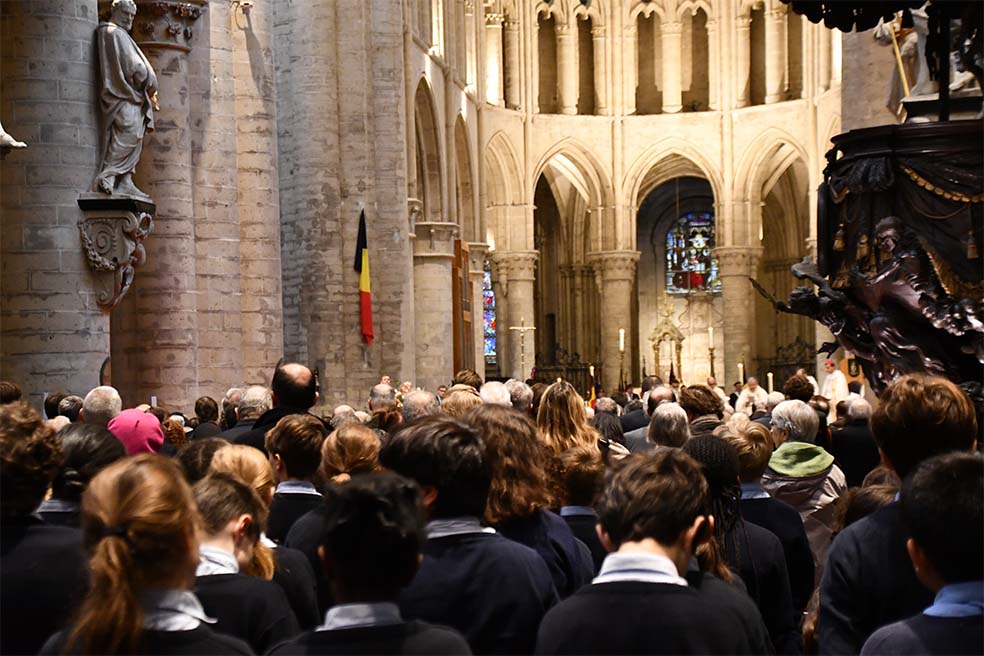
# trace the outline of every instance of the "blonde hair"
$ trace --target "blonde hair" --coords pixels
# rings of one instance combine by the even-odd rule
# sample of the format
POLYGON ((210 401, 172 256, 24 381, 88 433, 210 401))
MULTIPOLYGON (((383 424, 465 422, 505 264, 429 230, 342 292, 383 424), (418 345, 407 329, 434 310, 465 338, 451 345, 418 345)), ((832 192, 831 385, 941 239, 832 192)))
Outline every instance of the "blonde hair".
POLYGON ((379 469, 379 453, 381 445, 379 437, 373 430, 364 425, 356 423, 349 423, 343 425, 334 431, 327 437, 322 446, 322 471, 325 477, 339 484, 348 481, 353 474, 372 472, 379 469))
POLYGON ((537 415, 537 428, 539 439, 550 451, 557 455, 577 446, 596 446, 599 435, 588 423, 583 399, 569 383, 561 381, 549 385, 542 396, 537 415))
MULTIPOLYGON (((274 473, 269 462, 258 449, 244 445, 229 445, 218 450, 213 457, 210 466, 209 472, 230 474, 252 488, 258 495, 264 506, 268 507, 275 487, 274 473)), ((255 545, 250 563, 243 570, 243 574, 266 580, 272 580, 275 569, 275 561, 273 550, 261 541, 255 545)))
POLYGON ((446 394, 441 407, 444 413, 453 417, 460 418, 464 416, 470 410, 474 407, 481 405, 482 401, 477 390, 469 385, 461 384, 456 384, 450 388, 446 394))
POLYGON ((740 478, 742 482, 753 482, 759 480, 767 468, 774 449, 774 444, 769 431, 763 424, 752 421, 742 413, 737 413, 735 417, 725 425, 719 427, 714 431, 714 435, 730 443, 737 450, 740 466, 740 478))

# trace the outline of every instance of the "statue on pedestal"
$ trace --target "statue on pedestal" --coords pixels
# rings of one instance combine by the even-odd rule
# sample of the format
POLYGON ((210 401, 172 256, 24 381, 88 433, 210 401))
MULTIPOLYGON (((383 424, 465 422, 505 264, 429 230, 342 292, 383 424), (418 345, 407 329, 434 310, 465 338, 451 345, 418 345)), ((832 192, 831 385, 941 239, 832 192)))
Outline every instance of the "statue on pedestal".
POLYGON ((27 144, 16 139, 4 130, 2 123, 0 123, 0 159, 4 156, 12 149, 26 148, 27 144))
POLYGON ((101 135, 103 146, 101 162, 92 190, 110 195, 132 196, 150 202, 149 197, 135 186, 132 177, 140 157, 145 133, 154 130, 154 110, 158 108, 156 103, 157 77, 149 61, 128 32, 138 9, 133 0, 113 0, 110 20, 99 24, 96 33, 100 82, 101 135))

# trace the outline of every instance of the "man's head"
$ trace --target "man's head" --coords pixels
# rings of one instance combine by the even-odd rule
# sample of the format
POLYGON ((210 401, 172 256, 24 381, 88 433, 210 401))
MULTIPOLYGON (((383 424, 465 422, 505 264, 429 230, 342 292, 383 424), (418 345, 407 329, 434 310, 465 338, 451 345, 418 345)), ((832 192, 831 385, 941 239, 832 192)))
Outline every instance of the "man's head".
POLYGON ((218 404, 213 398, 206 396, 202 396, 197 399, 195 403, 195 413, 200 423, 213 422, 218 422, 218 404))
POLYGON ((200 540, 204 543, 211 543, 225 548, 235 555, 240 566, 245 567, 251 562, 255 548, 267 519, 268 511, 267 506, 254 489, 231 474, 212 472, 193 486, 195 502, 202 520, 200 527, 200 540))
POLYGON ((870 403, 862 398, 858 398, 851 401, 847 408, 847 416, 851 422, 866 423, 870 418, 872 411, 870 403))
POLYGON ((405 427, 390 437, 380 452, 380 465, 416 481, 422 490, 424 505, 432 519, 466 516, 481 517, 485 511, 491 480, 491 470, 484 453, 485 447, 477 431, 463 421, 444 415, 431 415, 405 427))
POLYGON ((221 402, 221 406, 223 411, 230 407, 237 408, 245 391, 243 388, 237 387, 232 387, 227 390, 221 402))
POLYGON ((380 379, 379 384, 383 384, 387 385, 392 386, 392 380, 390 376, 388 375, 382 375, 380 379))
POLYGON ((642 380, 641 390, 643 394, 658 386, 663 384, 661 379, 656 376, 647 376, 642 380))
POLYGON ((787 399, 792 400, 798 400, 807 403, 811 400, 814 395, 813 385, 806 376, 797 374, 787 379, 783 386, 782 392, 787 399))
POLYGON ((710 415, 714 415, 720 418, 723 413, 721 400, 707 387, 699 385, 695 385, 681 389, 679 404, 686 412, 691 421, 699 417, 710 415))
POLYGON ((747 380, 748 389, 752 392, 756 392, 758 388, 758 380, 754 377, 749 377, 747 380))
POLYGON ((672 402, 660 404, 654 411, 649 424, 647 436, 650 442, 661 446, 681 448, 690 437, 690 430, 688 414, 679 404, 672 402))
POLYGON ((829 374, 833 372, 837 367, 836 362, 831 359, 827 359, 824 363, 824 367, 825 371, 829 374))
POLYGON ((716 381, 715 377, 711 376, 706 379, 706 383, 709 388, 712 389, 716 387, 716 381))
POLYGON ((48 419, 52 419, 58 415, 58 406, 61 400, 69 395, 63 391, 58 391, 48 395, 43 402, 45 418, 48 419))
POLYGON ((973 405, 967 395, 951 381, 944 378, 914 374, 901 377, 881 393, 879 405, 871 415, 870 424, 873 437, 883 455, 883 460, 903 479, 922 461, 935 455, 953 451, 965 451, 973 449, 976 443, 977 425, 973 405))
POLYGON ((662 385, 657 385, 650 390, 646 403, 646 414, 651 417, 656 408, 661 404, 675 401, 675 396, 673 391, 670 387, 662 385))
POLYGON ((735 393, 739 393, 740 394, 743 390, 743 385, 740 381, 736 381, 733 385, 733 389, 735 393))
POLYGON ((122 411, 122 400, 117 390, 109 386, 99 386, 90 391, 85 397, 80 417, 83 422, 99 426, 106 427, 112 419, 116 417, 122 411))
POLYGON ((238 405, 238 413, 240 421, 244 420, 255 419, 259 417, 272 408, 273 404, 272 394, 270 390, 263 386, 256 385, 248 387, 242 395, 238 405))
POLYGON ((78 422, 83 406, 83 399, 75 395, 69 395, 62 399, 58 405, 58 414, 67 418, 73 423, 78 422))
POLYGON ((524 382, 514 379, 510 379, 505 384, 510 396, 511 404, 513 408, 527 415, 531 413, 533 398, 533 391, 531 387, 524 382))
POLYGON ((402 412, 404 423, 410 423, 422 417, 436 414, 441 411, 441 405, 436 395, 430 391, 424 390, 416 390, 404 397, 403 401, 402 412))
POLYGON ((775 391, 768 394, 766 406, 768 412, 772 412, 778 404, 785 400, 785 395, 780 392, 775 391))
POLYGON ((373 387, 370 393, 368 404, 370 412, 378 412, 396 408, 397 404, 396 397, 396 390, 391 386, 384 383, 380 383, 373 387))
POLYGON ((901 492, 900 512, 903 523, 909 531, 908 550, 917 575, 921 582, 935 592, 944 585, 984 579, 984 522, 980 521, 984 513, 984 457, 980 453, 956 452, 936 456, 922 462, 904 483, 901 492))
POLYGON ((438 398, 443 400, 443 399, 446 394, 449 388, 445 385, 440 385, 437 389, 437 394, 438 398))
POLYGON ((22 389, 15 383, 7 381, 0 381, 0 405, 4 405, 18 401, 22 399, 22 389))
POLYGON ((464 384, 473 387, 476 391, 480 389, 483 382, 481 377, 474 371, 470 369, 463 369, 456 373, 452 381, 452 385, 464 384))
POLYGON ((132 0, 113 0, 111 7, 111 22, 126 30, 130 30, 137 12, 136 3, 132 0))
POLYGON ((819 424, 819 418, 816 411, 807 404, 798 400, 787 400, 778 404, 772 412, 771 430, 773 439, 777 447, 787 441, 794 441, 814 443, 819 424))
POLYGON ((323 423, 316 417, 306 414, 294 414, 283 417, 265 436, 265 446, 279 482, 288 479, 311 480, 316 473, 320 464, 322 444, 327 436, 327 431, 323 423))
POLYGON ((511 395, 504 383, 497 381, 490 381, 483 384, 480 389, 480 397, 484 404, 500 405, 507 407, 512 407, 511 395))
POLYGON ((708 486, 699 464, 680 450, 670 449, 651 454, 637 454, 627 457, 608 471, 605 477, 604 488, 597 505, 602 543, 611 551, 618 550, 630 543, 638 543, 652 540, 668 551, 673 550, 678 571, 685 572, 689 558, 696 546, 710 535, 712 523, 706 512, 708 501, 708 486))
POLYGON ((316 379, 312 371, 301 363, 281 363, 275 370, 271 386, 274 407, 298 410, 308 410, 317 403, 319 396, 316 379))
POLYGON ((617 415, 619 407, 616 401, 610 397, 601 397, 596 400, 595 405, 595 412, 598 413, 607 412, 611 414, 617 415))
POLYGON ((850 381, 848 384, 848 389, 849 393, 854 394, 860 395, 862 388, 861 383, 857 381, 850 381))
POLYGON ((0 517, 25 517, 34 511, 44 498, 62 463, 62 453, 60 443, 53 430, 47 426, 41 416, 24 401, 0 405, 0 517))
POLYGON ((747 420, 743 422, 732 421, 725 425, 717 428, 714 432, 714 436, 725 440, 733 446, 738 455, 740 467, 740 479, 742 483, 757 482, 761 477, 767 468, 774 449, 774 445, 768 429, 762 424, 747 420))
POLYGON ((570 449, 560 454, 560 464, 565 495, 564 505, 571 506, 593 506, 595 498, 600 491, 604 482, 605 466, 599 449, 592 445, 582 445, 570 449))
POLYGON ((400 590, 411 582, 418 568, 426 535, 424 512, 420 502, 418 486, 412 481, 390 472, 358 475, 343 485, 331 485, 326 492, 326 502, 320 511, 322 515, 322 530, 318 545, 318 553, 326 576, 331 583, 335 601, 342 603, 366 603, 395 601, 400 590))

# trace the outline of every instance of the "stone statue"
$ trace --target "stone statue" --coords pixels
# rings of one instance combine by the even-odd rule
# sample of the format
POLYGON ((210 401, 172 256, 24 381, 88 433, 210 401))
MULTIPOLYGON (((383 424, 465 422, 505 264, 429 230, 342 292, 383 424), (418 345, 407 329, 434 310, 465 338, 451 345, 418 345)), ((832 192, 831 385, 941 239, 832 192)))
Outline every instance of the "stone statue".
POLYGON ((133 0, 113 0, 110 20, 99 24, 96 34, 101 87, 100 92, 101 124, 104 154, 92 190, 111 195, 127 195, 149 200, 148 196, 134 185, 132 178, 141 154, 145 131, 154 131, 154 110, 158 108, 156 103, 157 77, 150 63, 128 32, 132 25, 137 9, 133 0))
POLYGON ((28 144, 17 140, 11 135, 4 130, 2 123, 0 123, 0 148, 5 152, 10 149, 19 148, 26 148, 28 144))

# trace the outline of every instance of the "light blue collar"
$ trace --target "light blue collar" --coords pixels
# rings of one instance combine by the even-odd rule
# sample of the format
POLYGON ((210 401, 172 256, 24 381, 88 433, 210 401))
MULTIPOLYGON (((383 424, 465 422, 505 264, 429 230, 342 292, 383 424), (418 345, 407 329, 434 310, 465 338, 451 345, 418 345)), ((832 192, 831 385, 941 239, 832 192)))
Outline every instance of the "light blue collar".
POLYGON ((148 590, 141 596, 142 616, 142 624, 144 629, 172 632, 193 630, 203 622, 210 624, 215 624, 216 620, 207 616, 200 602, 192 592, 184 590, 148 590))
POLYGON ((76 512, 80 511, 81 503, 69 501, 53 498, 42 501, 36 512, 38 513, 51 512, 55 513, 72 512, 76 512))
POLYGON ((769 493, 764 488, 760 482, 750 482, 746 483, 741 483, 741 500, 752 499, 759 499, 770 498, 769 493))
POLYGON ((495 533, 494 529, 490 527, 483 527, 478 517, 468 516, 438 519, 428 522, 427 527, 428 539, 432 539, 446 537, 456 535, 482 533, 495 533))
POLYGON ((934 603, 922 613, 926 615, 937 617, 962 617, 975 616, 984 614, 984 580, 977 580, 946 585, 937 593, 934 603))
POLYGON ((585 516, 598 517, 596 512, 591 506, 564 506, 560 508, 560 517, 577 516, 585 516))
POLYGON ((311 482, 304 481, 283 481, 278 484, 274 494, 305 494, 317 496, 322 496, 311 482))
POLYGON ((315 629, 317 631, 326 631, 359 627, 378 626, 399 624, 403 622, 398 606, 394 603, 387 602, 379 603, 364 603, 342 604, 331 607, 326 614, 324 623, 315 629))
POLYGON ((676 566, 670 559, 662 555, 638 553, 623 553, 615 552, 607 555, 603 563, 599 574, 591 583, 596 584, 625 581, 653 583, 665 583, 684 586, 688 585, 687 580, 680 576, 676 566))
POLYGON ((200 559, 199 564, 196 570, 196 576, 207 576, 227 574, 235 574, 239 573, 239 564, 234 554, 219 548, 203 545, 199 547, 200 559))

